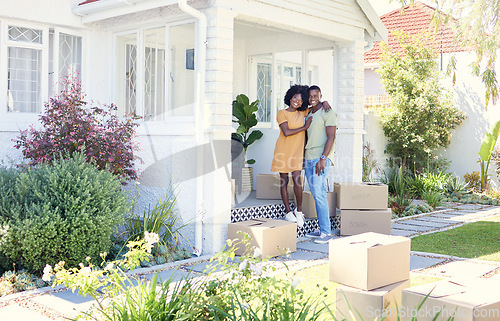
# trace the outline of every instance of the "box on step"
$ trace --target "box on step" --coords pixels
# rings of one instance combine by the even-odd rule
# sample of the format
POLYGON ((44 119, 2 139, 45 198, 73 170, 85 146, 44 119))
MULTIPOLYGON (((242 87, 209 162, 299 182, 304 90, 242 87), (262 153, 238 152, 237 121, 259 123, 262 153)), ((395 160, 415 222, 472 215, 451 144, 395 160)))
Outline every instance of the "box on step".
MULTIPOLYGON (((281 198, 280 190, 281 184, 281 179, 279 174, 257 174, 257 179, 256 199, 273 199, 280 200, 281 198)), ((290 200, 294 198, 293 182, 292 175, 289 175, 289 181, 287 186, 288 196, 290 200)), ((302 174, 302 183, 304 183, 304 178, 302 174)))
POLYGON ((334 190, 337 194, 337 207, 340 209, 386 209, 388 206, 388 186, 381 183, 334 183, 334 190))
POLYGON ((409 279, 396 283, 368 291, 358 289, 353 287, 341 286, 336 289, 336 318, 339 320, 355 321, 368 320, 379 320, 394 321, 398 320, 398 309, 401 305, 402 290, 407 288, 411 285, 409 279))
POLYGON ((409 279, 410 263, 410 239, 405 237, 387 235, 370 232, 342 238, 334 239, 329 241, 329 280, 334 282, 364 290, 370 290, 374 289, 409 279))
POLYGON ((340 231, 341 235, 354 235, 368 232, 372 232, 389 235, 391 234, 392 212, 391 208, 376 210, 340 210, 340 231))
MULTIPOLYGON (((306 218, 317 218, 317 215, 315 202, 311 192, 309 191, 303 191, 302 196, 302 212, 306 218)), ((327 198, 329 206, 329 216, 336 216, 336 208, 337 196, 335 192, 327 192, 327 198)), ((295 205, 296 203, 296 199, 295 197, 295 205)))
MULTIPOLYGON (((228 239, 236 240, 234 239, 242 240, 246 232, 250 237, 249 248, 258 247, 262 250, 261 258, 272 257, 282 255, 288 252, 296 252, 296 246, 297 224, 295 223, 282 220, 275 220, 267 218, 260 218, 228 224, 228 239)), ((235 250, 235 255, 243 255, 247 249, 242 245, 235 250)))

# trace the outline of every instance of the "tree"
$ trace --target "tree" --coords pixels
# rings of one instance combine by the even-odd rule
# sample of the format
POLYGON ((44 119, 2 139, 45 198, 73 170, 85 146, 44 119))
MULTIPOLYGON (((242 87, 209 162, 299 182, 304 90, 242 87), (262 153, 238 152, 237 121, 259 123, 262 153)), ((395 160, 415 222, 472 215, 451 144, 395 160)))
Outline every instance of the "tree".
POLYGON ((442 87, 439 83, 440 76, 436 60, 437 52, 425 45, 431 34, 425 33, 413 37, 397 31, 395 35, 403 49, 403 55, 392 52, 388 45, 382 44, 382 55, 381 66, 377 72, 381 75, 381 79, 386 91, 391 98, 392 106, 382 109, 380 113, 383 132, 389 141, 385 152, 400 158, 402 167, 408 166, 411 170, 416 171, 423 167, 434 158, 434 151, 439 147, 445 147, 449 144, 452 130, 458 126, 465 118, 464 113, 454 108, 451 93, 442 87))
MULTIPOLYGON (((487 106, 490 100, 495 103, 498 98, 499 90, 495 66, 497 55, 497 50, 500 45, 500 0, 435 0, 438 8, 434 13, 433 20, 437 30, 441 25, 446 24, 450 19, 457 18, 458 38, 463 46, 473 47, 476 53, 476 58, 475 62, 471 64, 472 72, 475 76, 480 76, 486 88, 485 97, 487 106)), ((453 58, 448 66, 448 70, 454 74, 455 58, 453 58)), ((407 0, 398 0, 404 7, 407 0)), ((415 0, 410 0, 412 4, 415 0)))

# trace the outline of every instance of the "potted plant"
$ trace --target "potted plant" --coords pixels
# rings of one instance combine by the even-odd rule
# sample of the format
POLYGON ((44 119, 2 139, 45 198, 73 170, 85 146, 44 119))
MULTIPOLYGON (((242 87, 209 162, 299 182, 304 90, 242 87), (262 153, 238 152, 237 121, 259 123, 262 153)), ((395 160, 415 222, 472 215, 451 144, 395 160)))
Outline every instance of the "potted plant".
POLYGON ((248 96, 240 93, 232 103, 233 122, 239 123, 236 133, 232 133, 232 148, 233 176, 236 181, 236 185, 240 192, 249 188, 247 184, 244 189, 242 186, 243 176, 250 185, 250 190, 252 190, 253 173, 251 167, 243 167, 244 164, 254 164, 255 160, 251 159, 244 161, 246 157, 246 152, 249 146, 263 136, 263 133, 259 130, 252 130, 250 129, 258 124, 256 113, 258 109, 259 99, 251 103, 250 104, 248 96), (242 178, 241 176, 242 170, 244 173, 242 178))

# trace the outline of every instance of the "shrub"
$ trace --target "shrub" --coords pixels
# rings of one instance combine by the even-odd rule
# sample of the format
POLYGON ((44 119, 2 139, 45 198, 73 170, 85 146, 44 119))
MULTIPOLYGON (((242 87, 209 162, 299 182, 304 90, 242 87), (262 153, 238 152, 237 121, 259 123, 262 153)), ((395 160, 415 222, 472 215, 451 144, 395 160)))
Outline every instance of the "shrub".
MULTIPOLYGON (((15 195, 8 206, 7 214, 3 213, 2 217, 4 229, 0 239, 0 251, 13 261, 20 262, 22 266, 32 271, 40 271, 46 263, 53 263, 63 260, 72 267, 83 261, 87 255, 97 259, 100 253, 109 250, 111 234, 122 221, 127 207, 127 197, 121 190, 119 181, 108 171, 100 171, 92 165, 85 162, 85 156, 79 153, 68 159, 55 160, 52 165, 44 164, 24 172, 18 172, 14 186, 15 195)), ((2 192, 6 189, 2 186, 2 192)))
POLYGON ((380 170, 378 163, 375 156, 375 151, 371 148, 369 143, 366 143, 368 144, 364 145, 362 162, 363 168, 362 181, 364 182, 368 182, 372 181, 372 174, 374 170, 377 174, 380 170))
POLYGON ((98 107, 92 106, 88 107, 81 85, 76 79, 68 78, 63 80, 64 89, 58 96, 50 99, 45 105, 44 113, 39 117, 43 128, 39 131, 33 127, 27 130, 21 131, 16 141, 15 147, 22 150, 23 156, 29 160, 29 164, 33 166, 43 163, 50 163, 66 155, 70 156, 75 152, 85 150, 86 161, 94 164, 101 170, 106 169, 121 178, 130 179, 137 179, 137 174, 134 168, 134 139, 137 116, 132 115, 126 116, 121 121, 115 114, 116 106, 112 104, 108 106, 98 107))
POLYGON ((464 179, 468 187, 469 191, 475 192, 479 192, 481 189, 481 183, 480 176, 479 172, 475 171, 471 172, 473 173, 467 173, 464 175, 464 179))

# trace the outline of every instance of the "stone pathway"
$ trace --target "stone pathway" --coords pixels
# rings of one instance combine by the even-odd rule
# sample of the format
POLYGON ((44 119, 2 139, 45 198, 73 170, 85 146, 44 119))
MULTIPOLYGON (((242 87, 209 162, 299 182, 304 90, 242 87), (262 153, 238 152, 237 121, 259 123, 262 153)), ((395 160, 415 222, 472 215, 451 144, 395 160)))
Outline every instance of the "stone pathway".
MULTIPOLYGON (((0 321, 32 321, 65 320, 76 316, 81 311, 87 310, 93 303, 92 299, 81 296, 61 287, 52 288, 48 287, 40 289, 14 294, 0 298, 0 321)), ((436 212, 422 214, 410 217, 392 220, 392 234, 410 237, 445 230, 485 218, 500 215, 500 207, 485 205, 448 203, 445 207, 436 212)), ((451 277, 484 277, 500 279, 500 262, 494 262, 460 258, 430 253, 411 252, 410 267, 412 273, 416 273, 444 278, 451 277)), ((328 244, 317 244, 306 238, 298 238, 297 251, 288 256, 277 257, 270 260, 269 264, 274 264, 278 269, 278 273, 283 272, 284 268, 281 262, 285 262, 289 270, 293 271, 328 262, 328 244)), ((175 281, 188 276, 196 277, 202 276, 209 263, 210 256, 206 256, 137 270, 133 273, 139 275, 144 279, 151 279, 157 271, 161 280, 167 280, 171 278, 175 281)))

